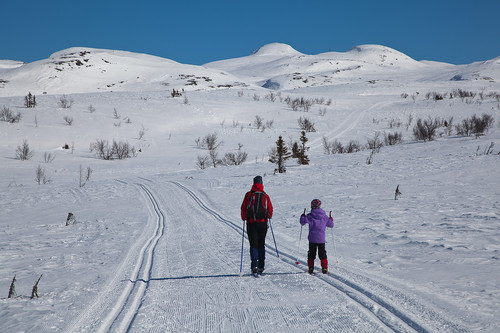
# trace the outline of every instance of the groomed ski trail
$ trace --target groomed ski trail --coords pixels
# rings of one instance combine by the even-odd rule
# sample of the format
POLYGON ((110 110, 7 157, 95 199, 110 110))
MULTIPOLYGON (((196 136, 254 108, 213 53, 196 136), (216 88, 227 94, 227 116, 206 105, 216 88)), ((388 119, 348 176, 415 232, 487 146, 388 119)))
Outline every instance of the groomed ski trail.
MULTIPOLYGON (((90 306, 80 314, 73 323, 69 325, 68 332, 123 332, 128 331, 129 326, 137 312, 147 287, 147 282, 150 278, 155 248, 159 240, 164 233, 165 223, 165 217, 158 203, 148 187, 142 184, 134 185, 140 189, 149 211, 148 223, 145 225, 143 234, 131 245, 131 249, 120 265, 114 276, 90 306), (128 275, 129 279, 122 279, 128 275), (132 281, 138 281, 143 283, 136 283, 132 281)), ((122 185, 131 186, 127 181, 115 180, 122 185)))
POLYGON ((250 273, 248 265, 248 244, 245 240, 244 265, 245 276, 238 275, 241 246, 242 225, 227 219, 210 207, 192 190, 179 182, 171 181, 161 183, 141 177, 138 183, 119 181, 122 186, 135 186, 142 195, 148 210, 148 222, 142 236, 134 244, 118 271, 126 271, 131 265, 131 258, 136 258, 127 279, 118 279, 119 274, 109 283, 95 302, 70 325, 70 331, 95 332, 157 332, 172 331, 195 332, 312 332, 320 331, 357 332, 467 332, 457 324, 446 319, 446 314, 440 313, 404 292, 343 268, 333 268, 327 275, 319 274, 312 276, 304 272, 307 265, 301 261, 297 267, 295 257, 287 251, 294 246, 284 246, 285 251, 280 250, 280 261, 276 257, 274 245, 268 234, 266 275, 256 280, 250 273))
POLYGON ((153 272, 141 306, 130 327, 129 332, 173 331, 192 332, 261 332, 346 331, 387 332, 391 330, 370 312, 354 303, 344 294, 319 280, 304 275, 303 271, 276 259, 269 248, 266 275, 256 280, 250 273, 248 265, 248 245, 245 241, 244 277, 238 275, 241 244, 241 227, 209 207, 192 190, 177 182, 168 182, 163 184, 155 183, 150 185, 158 201, 167 203, 165 211, 167 232, 160 242, 155 253, 153 272), (304 301, 304 295, 312 296, 304 301))
MULTIPOLYGON (((344 269, 330 271, 327 275, 317 274, 312 277, 317 278, 349 298, 357 305, 368 311, 382 323, 385 329, 397 332, 430 332, 447 327, 450 332, 466 332, 459 325, 446 319, 444 315, 440 314, 401 291, 385 286, 366 277, 344 269), (365 280, 365 285, 357 282, 365 280), (383 292, 383 296, 378 294, 376 292, 383 292), (403 303, 398 304, 402 299, 403 303)), ((224 218, 214 210, 208 207, 192 190, 178 182, 171 182, 185 191, 200 207, 219 221, 241 234, 241 226, 224 218)), ((296 270, 296 257, 280 249, 280 260, 296 270)), ((266 243, 268 260, 270 255, 276 257, 275 247, 269 238, 266 243)), ((308 266, 302 261, 298 267, 304 272, 308 266)))

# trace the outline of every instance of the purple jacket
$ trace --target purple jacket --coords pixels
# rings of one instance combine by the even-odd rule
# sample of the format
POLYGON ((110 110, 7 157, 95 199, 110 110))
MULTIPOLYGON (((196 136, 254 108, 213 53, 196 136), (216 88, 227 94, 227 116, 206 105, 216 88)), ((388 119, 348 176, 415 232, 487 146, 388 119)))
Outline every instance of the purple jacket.
POLYGON ((312 209, 310 213, 306 215, 302 215, 300 219, 300 224, 302 225, 309 224, 309 234, 308 238, 309 242, 318 244, 325 243, 325 233, 326 227, 334 228, 333 219, 328 217, 324 210, 320 208, 315 208, 317 209, 312 209))

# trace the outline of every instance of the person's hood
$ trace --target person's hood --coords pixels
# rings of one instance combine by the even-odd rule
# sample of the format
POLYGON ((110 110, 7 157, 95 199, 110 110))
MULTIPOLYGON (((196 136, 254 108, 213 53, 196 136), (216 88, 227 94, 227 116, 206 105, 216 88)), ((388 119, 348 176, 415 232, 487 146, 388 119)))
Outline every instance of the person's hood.
POLYGON ((264 192, 264 188, 263 184, 257 183, 255 184, 253 184, 251 191, 258 192, 264 192))

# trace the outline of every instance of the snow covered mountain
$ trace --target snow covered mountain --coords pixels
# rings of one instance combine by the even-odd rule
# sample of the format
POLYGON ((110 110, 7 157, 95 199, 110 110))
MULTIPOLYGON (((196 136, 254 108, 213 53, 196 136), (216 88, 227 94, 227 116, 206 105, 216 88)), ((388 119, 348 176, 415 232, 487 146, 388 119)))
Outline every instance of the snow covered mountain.
POLYGON ((247 56, 194 66, 144 54, 87 48, 71 48, 34 63, 0 60, 0 191, 0 294, 0 332, 473 332, 497 332, 500 325, 500 199, 499 194, 500 123, 500 58, 461 66, 413 59, 386 46, 360 45, 348 51, 306 55, 285 44, 272 43, 247 56), (266 243, 266 275, 258 279, 250 275, 248 242, 240 215, 241 200, 259 174, 275 208, 266 243), (307 275, 308 229, 299 225, 299 217, 316 197, 327 212, 331 210, 336 226, 326 234, 329 274, 307 275), (288 147, 299 140, 305 118, 313 125, 306 144, 310 165, 298 165, 294 157, 286 162, 287 173, 278 174, 268 155, 281 135, 288 147), (485 114, 493 119, 487 131, 477 137, 458 132, 456 126, 485 114), (98 153, 99 143, 133 148, 132 158, 106 159, 98 153), (432 141, 417 140, 414 131, 418 122, 429 121, 437 127, 432 141), (26 108, 23 100, 29 92, 36 95, 36 107, 26 108), (238 153, 248 154, 244 164, 227 163, 238 153), (210 152, 204 142, 216 136, 218 148, 210 152), (30 159, 18 158, 25 143, 30 147, 30 159), (395 200, 396 186, 403 194, 395 200), (171 96, 174 88, 182 96, 171 96))
POLYGON ((198 66, 185 65, 166 59, 153 56, 122 51, 105 50, 79 47, 65 50, 55 53, 47 59, 27 64, 23 64, 4 62, 0 69, 0 79, 4 83, 0 91, 0 96, 9 96, 23 94, 28 90, 36 95, 47 94, 61 94, 116 91, 161 91, 174 89, 178 90, 215 89, 223 87, 245 86, 234 77, 218 70, 209 69, 198 66))
POLYGON ((259 86, 275 90, 289 90, 302 88, 352 84, 374 84, 378 81, 395 81, 399 82, 464 80, 479 81, 500 81, 499 59, 458 66, 448 64, 425 61, 416 61, 400 52, 387 47, 376 45, 363 45, 354 47, 347 52, 331 52, 314 55, 302 54, 286 44, 272 43, 262 47, 247 57, 217 61, 200 66, 186 65, 170 60, 153 56, 122 51, 105 50, 88 48, 72 48, 55 53, 47 59, 27 64, 14 61, 0 61, 0 96, 24 95, 29 91, 36 95, 45 94, 60 94, 117 91, 162 91, 170 89, 183 90, 206 90, 235 87, 250 87, 259 86))
POLYGON ((459 78, 473 80, 500 80, 500 69, 496 60, 463 66, 457 66, 441 63, 419 62, 393 49, 377 45, 363 45, 354 47, 346 53, 331 52, 314 55, 308 55, 302 54, 285 44, 274 43, 264 46, 251 55, 246 57, 219 61, 205 64, 205 66, 222 70, 245 78, 252 83, 276 90, 285 90, 312 87, 361 83, 383 81, 418 81, 434 80, 439 77, 441 81, 452 80, 459 78))

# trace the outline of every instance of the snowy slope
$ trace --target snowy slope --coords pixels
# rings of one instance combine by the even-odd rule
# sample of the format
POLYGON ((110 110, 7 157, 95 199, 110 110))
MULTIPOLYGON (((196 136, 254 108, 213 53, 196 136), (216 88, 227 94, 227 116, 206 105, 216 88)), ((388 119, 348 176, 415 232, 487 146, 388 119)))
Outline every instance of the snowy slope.
POLYGON ((36 95, 120 91, 163 91, 167 89, 187 90, 204 89, 214 89, 231 86, 241 86, 236 78, 226 73, 197 66, 185 65, 166 59, 153 56, 122 51, 105 50, 79 47, 65 50, 55 53, 48 59, 0 70, 0 79, 6 82, 0 92, 0 96, 8 96, 22 94, 29 91, 36 95))
POLYGON ((442 63, 423 61, 418 62, 404 54, 388 47, 377 45, 362 45, 354 47, 347 52, 331 52, 314 55, 308 55, 300 53, 286 44, 274 43, 263 46, 251 55, 241 58, 217 61, 204 65, 211 68, 216 68, 246 78, 246 80, 258 85, 277 90, 284 90, 311 87, 351 84, 364 84, 368 82, 374 84, 379 81, 392 82, 439 81, 474 80, 499 81, 500 77, 498 59, 467 65, 458 66, 442 63))
POLYGON ((305 55, 284 44, 271 44, 244 58, 224 60, 204 67, 184 65, 165 59, 119 51, 78 48, 61 51, 43 61, 0 68, 0 106, 22 114, 20 123, 0 122, 0 293, 0 332, 6 332, 388 332, 497 332, 500 325, 499 314, 500 189, 499 161, 500 143, 499 59, 462 66, 415 61, 398 52, 381 46, 359 46, 348 52, 305 55), (249 274, 248 242, 243 238, 240 202, 256 174, 263 175, 265 188, 276 210, 271 224, 279 253, 279 260, 271 231, 267 233, 266 275, 257 280, 249 274), (325 211, 332 211, 336 227, 327 233, 327 248, 330 264, 329 275, 306 275, 307 229, 298 223, 299 216, 315 197, 322 200, 325 211), (495 117, 492 129, 478 138, 449 134, 441 127, 435 141, 415 141, 412 130, 418 118, 438 117, 458 124, 464 119, 485 113, 495 117), (291 159, 284 174, 273 174, 275 166, 268 162, 268 152, 281 134, 286 142, 299 140, 298 118, 309 117, 315 124, 316 132, 307 133, 311 165, 299 166, 291 159), (357 153, 328 155, 323 152, 323 138, 345 144, 354 139, 364 146, 376 133, 402 133, 402 144, 382 147, 367 164, 371 151, 364 149, 357 153), (219 158, 240 148, 249 155, 244 165, 199 169, 196 160, 209 152, 195 142, 213 132, 221 142, 219 158), (137 157, 108 161, 98 158, 88 147, 98 139, 125 141, 137 149, 137 157), (309 111, 292 111, 285 98, 315 99, 309 111), (36 154, 26 162, 15 159, 15 150, 25 139, 36 154), (37 108, 27 109, 23 105, 28 88, 37 95, 37 108), (51 182, 37 185, 35 171, 40 165, 51 182), (58 107, 62 93, 75 102, 69 110, 58 107), (270 78, 281 84, 278 91, 259 87, 270 78), (94 171, 84 186, 80 186, 80 169, 94 171), (449 97, 458 89, 474 93, 472 98, 449 97), (257 115, 270 122, 265 129, 257 129, 254 122, 257 115), (39 298, 30 299, 33 285, 42 273, 38 288, 39 298), (17 298, 6 298, 14 275, 17 298), (330 82, 311 79, 330 70, 330 82), (65 227, 67 213, 72 212, 77 222, 65 227), (425 96, 435 91, 446 96, 440 101, 425 96), (363 67, 333 74, 332 70, 352 66, 363 67), (184 89, 183 96, 172 98, 170 91, 184 89), (403 195, 396 201, 393 194, 398 184, 403 195), (295 74, 309 78, 307 82, 292 79, 295 74), (75 119, 70 126, 65 122, 67 115, 75 119), (493 142, 493 154, 484 154, 493 142), (48 162, 46 153, 56 158, 48 162))

